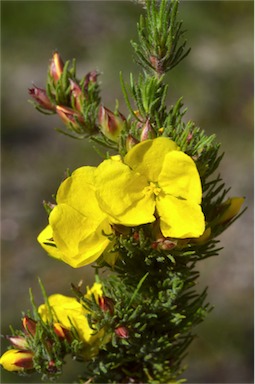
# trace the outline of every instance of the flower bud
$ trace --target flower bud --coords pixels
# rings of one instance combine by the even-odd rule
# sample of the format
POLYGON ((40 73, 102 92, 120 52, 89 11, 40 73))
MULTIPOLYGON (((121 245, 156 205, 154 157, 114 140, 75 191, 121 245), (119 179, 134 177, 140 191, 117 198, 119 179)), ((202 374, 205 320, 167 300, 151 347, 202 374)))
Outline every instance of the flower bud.
POLYGON ((124 326, 120 326, 115 329, 115 333, 118 337, 126 339, 129 337, 129 333, 127 328, 124 326))
POLYGON ((54 83, 56 84, 60 78, 62 73, 63 73, 64 64, 58 52, 54 52, 53 56, 50 63, 49 71, 50 75, 53 79, 54 83))
POLYGON ((140 235, 138 231, 135 231, 133 234, 133 238, 135 242, 139 242, 140 238, 140 235))
POLYGON ((164 73, 163 64, 162 65, 162 60, 161 60, 155 56, 151 55, 149 59, 152 66, 159 75, 160 73, 160 75, 164 73))
POLYGON ((90 72, 86 75, 85 79, 84 88, 86 91, 88 88, 89 83, 95 83, 97 82, 97 78, 99 74, 96 70, 90 72))
POLYGON ((0 363, 3 367, 5 369, 8 371, 22 371, 26 370, 33 369, 33 354, 32 352, 27 350, 22 350, 12 349, 7 351, 2 355, 0 359, 0 363))
POLYGON ((99 297, 99 306, 104 312, 109 311, 112 315, 114 311, 114 303, 112 299, 105 296, 101 296, 103 297, 99 297))
POLYGON ((58 337, 62 339, 66 339, 67 341, 71 341, 71 337, 70 330, 65 327, 60 323, 54 323, 53 327, 54 329, 54 331, 58 337))
POLYGON ((32 88, 28 89, 29 94, 30 94, 35 101, 43 108, 47 110, 55 111, 55 106, 51 104, 51 103, 47 95, 46 90, 35 86, 32 88))
POLYGON ((126 148, 128 152, 131 148, 132 148, 137 144, 140 142, 136 139, 130 134, 127 136, 126 143, 126 148))
POLYGON ((187 138, 187 143, 190 143, 193 137, 193 133, 191 132, 189 132, 187 138))
POLYGON ((32 319, 27 316, 25 316, 22 321, 25 332, 33 336, 35 335, 36 331, 36 327, 37 323, 36 321, 32 319))
POLYGON ((80 86, 71 79, 70 78, 71 90, 71 95, 73 99, 73 103, 75 108, 76 108, 80 113, 82 109, 82 102, 84 98, 84 94, 83 94, 80 86))
POLYGON ((149 119, 147 119, 146 123, 142 126, 141 130, 140 141, 144 141, 148 139, 152 139, 156 136, 154 131, 150 123, 149 119))
POLYGON ((118 142, 119 136, 122 129, 124 128, 126 120, 124 116, 119 112, 115 114, 107 108, 106 108, 101 105, 99 109, 98 121, 99 123, 100 128, 103 134, 110 139, 116 142, 118 142))
POLYGON ((71 124, 74 128, 80 128, 79 123, 79 122, 82 123, 84 122, 82 116, 80 115, 72 109, 64 106, 61 106, 57 105, 56 108, 56 110, 59 116, 65 124, 71 124))
POLYGON ((27 349, 28 347, 28 346, 27 342, 25 338, 21 336, 6 336, 6 338, 10 341, 13 346, 19 349, 27 349))
POLYGON ((53 360, 50 360, 48 364, 47 371, 52 374, 56 373, 58 370, 56 364, 53 360))
POLYGON ((176 247, 177 241, 173 241, 173 240, 162 237, 162 238, 155 241, 151 245, 153 249, 162 250, 170 250, 176 247))
POLYGON ((230 198, 225 201, 220 208, 224 211, 217 221, 217 224, 223 224, 229 221, 235 217, 239 212, 244 201, 244 198, 242 197, 232 197, 234 198, 230 198))

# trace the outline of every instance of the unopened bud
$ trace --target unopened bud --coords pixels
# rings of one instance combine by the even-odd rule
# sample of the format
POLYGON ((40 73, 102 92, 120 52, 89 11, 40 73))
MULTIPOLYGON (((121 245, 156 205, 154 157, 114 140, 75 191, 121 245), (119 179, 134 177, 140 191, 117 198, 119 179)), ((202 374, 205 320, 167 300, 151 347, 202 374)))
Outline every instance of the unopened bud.
POLYGON ((12 349, 7 351, 2 355, 0 359, 0 363, 3 367, 5 369, 8 371, 21 371, 33 369, 33 356, 34 356, 32 352, 27 350, 22 350, 12 349))
POLYGON ((124 116, 119 112, 115 114, 107 108, 106 108, 101 105, 99 109, 98 121, 99 123, 100 128, 103 134, 110 139, 116 142, 118 142, 119 137, 120 133, 124 127, 125 125, 126 120, 124 116))
POLYGON ((127 328, 124 326, 120 326, 115 329, 115 333, 118 337, 126 339, 129 337, 129 333, 127 328))
POLYGON ((137 242, 139 242, 140 238, 140 235, 138 231, 135 231, 133 234, 133 239, 137 242))
POLYGON ((25 338, 21 336, 6 336, 6 338, 10 341, 13 346, 19 349, 24 349, 25 351, 28 347, 28 346, 27 342, 25 338))
POLYGON ((140 141, 144 141, 148 139, 152 139, 156 136, 154 131, 150 123, 149 119, 147 119, 146 123, 142 126, 141 130, 140 141))
POLYGON ((64 106, 58 106, 60 105, 56 106, 56 110, 59 116, 65 124, 71 124, 74 128, 78 128, 80 127, 79 123, 83 124, 82 123, 84 122, 82 116, 80 115, 72 109, 64 106))
POLYGON ((70 330, 65 327, 60 323, 54 323, 53 327, 54 329, 54 331, 58 337, 62 339, 66 339, 68 341, 72 340, 71 339, 70 330))
POLYGON ((190 132, 187 137, 187 142, 190 143, 193 137, 193 134, 190 132))
POLYGON ((227 199, 221 206, 220 209, 224 211, 217 221, 217 224, 222 224, 227 222, 234 218, 239 212, 244 201, 244 198, 242 197, 235 197, 227 199))
POLYGON ((27 316, 25 316, 22 321, 25 332, 33 336, 35 335, 36 331, 36 327, 37 323, 36 321, 32 319, 27 316))
POLYGON ((50 360, 48 364, 47 371, 50 373, 56 373, 58 370, 56 364, 53 360, 50 360))
POLYGON ((131 148, 132 148, 137 144, 140 142, 136 139, 130 134, 127 136, 126 143, 126 148, 128 152, 131 148))
POLYGON ((53 56, 50 63, 49 71, 50 75, 53 79, 54 83, 56 84, 60 78, 62 73, 63 73, 64 64, 58 52, 54 52, 53 56))
POLYGON ((153 249, 162 250, 169 250, 173 249, 176 246, 177 242, 170 239, 164 238, 159 239, 158 240, 153 242, 151 246, 152 246, 153 249))
POLYGON ((99 298, 99 305, 101 309, 105 312, 108 311, 112 314, 113 314, 114 310, 114 303, 112 299, 104 296, 100 297, 99 298))
POLYGON ((80 113, 82 109, 82 103, 84 99, 84 94, 83 94, 80 86, 71 79, 70 78, 71 89, 71 93, 73 100, 73 104, 76 110, 78 110, 80 113))
POLYGON ((149 59, 150 59, 150 62, 152 66, 159 75, 160 73, 160 75, 164 73, 162 62, 162 61, 155 56, 151 55, 149 59))
POLYGON ((47 110, 55 111, 55 106, 51 104, 51 103, 47 95, 46 90, 35 86, 32 88, 28 89, 28 91, 32 98, 37 102, 39 106, 47 110))
POLYGON ((89 83, 95 83, 97 82, 97 78, 99 74, 96 70, 92 71, 88 73, 87 74, 85 78, 84 89, 87 90, 88 88, 89 83))

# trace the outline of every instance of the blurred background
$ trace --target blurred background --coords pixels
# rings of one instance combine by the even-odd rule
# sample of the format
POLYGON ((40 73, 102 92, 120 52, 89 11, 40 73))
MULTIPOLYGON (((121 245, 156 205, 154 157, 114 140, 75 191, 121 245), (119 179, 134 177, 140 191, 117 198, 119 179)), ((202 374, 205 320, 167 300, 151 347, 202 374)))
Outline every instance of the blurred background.
MULTIPOLYGON (((43 303, 38 283, 38 275, 42 280, 49 295, 56 292, 69 295, 71 282, 78 283, 82 278, 86 286, 93 281, 93 270, 89 267, 75 269, 48 257, 37 243, 36 237, 48 220, 42 204, 42 200, 51 200, 67 168, 73 170, 82 165, 97 165, 100 159, 88 142, 71 139, 56 132, 54 128, 64 128, 58 117, 39 114, 28 101, 27 89, 34 83, 44 89, 49 61, 53 51, 57 49, 64 60, 76 58, 79 78, 94 69, 103 73, 100 77, 104 104, 112 110, 115 105, 115 98, 119 100, 121 112, 126 113, 119 82, 119 70, 127 80, 130 72, 137 73, 138 69, 132 58, 132 50, 129 41, 136 38, 136 25, 142 7, 128 1, 1 1, 2 48, 2 204, 1 225, 2 235, 1 272, 2 334, 10 334, 9 325, 20 329, 22 312, 30 308, 28 291, 31 287, 37 304, 43 303)), ((201 272, 198 290, 208 286, 208 300, 215 308, 204 322, 195 330, 198 336, 191 346, 185 362, 189 367, 183 376, 191 383, 253 383, 253 13, 253 1, 181 1, 179 11, 187 33, 188 42, 192 49, 188 57, 168 75, 169 89, 169 105, 182 96, 188 111, 185 119, 192 119, 209 134, 216 133, 225 155, 220 168, 220 172, 227 186, 232 186, 230 196, 245 196, 248 211, 221 236, 221 245, 225 248, 218 257, 205 260, 198 266, 201 272)), ((1 383, 40 383, 39 376, 21 377, 2 371, 1 383)), ((69 362, 59 382, 70 383, 75 380, 82 367, 79 363, 69 362)), ((3 339, 2 352, 7 345, 3 339)))

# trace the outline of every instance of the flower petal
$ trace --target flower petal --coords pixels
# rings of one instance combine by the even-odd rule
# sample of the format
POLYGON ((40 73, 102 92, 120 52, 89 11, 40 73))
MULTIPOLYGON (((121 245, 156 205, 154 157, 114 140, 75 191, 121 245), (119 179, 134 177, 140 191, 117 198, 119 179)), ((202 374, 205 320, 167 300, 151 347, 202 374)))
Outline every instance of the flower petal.
POLYGON ((152 196, 145 192, 148 185, 146 178, 134 172, 125 164, 110 159, 102 162, 97 169, 96 180, 96 192, 99 204, 101 209, 110 216, 112 222, 128 226, 144 224, 155 220, 154 216, 155 204, 152 196))
MULTIPOLYGON (((77 331, 81 339, 86 342, 90 342, 92 336, 93 330, 89 326, 86 316, 86 312, 82 305, 78 302, 76 298, 66 296, 59 294, 52 294, 48 299, 49 304, 52 309, 55 316, 55 320, 59 321, 65 328, 70 330, 73 325, 77 331)), ((50 320, 50 314, 47 306, 44 304, 38 308, 38 311, 41 316, 43 321, 46 322, 50 320)))
POLYGON ((181 200, 169 195, 165 195, 164 197, 158 196, 157 200, 156 205, 157 210, 160 217, 160 227, 162 232, 165 237, 182 238, 196 238, 202 235, 204 231, 205 227, 205 223, 204 216, 201 209, 200 205, 194 203, 186 200, 181 200))
POLYGON ((53 237, 56 244, 61 253, 61 259, 68 264, 75 268, 83 266, 93 262, 99 257, 110 242, 107 236, 102 233, 111 234, 111 228, 107 220, 105 219, 101 222, 95 221, 82 215, 82 214, 66 204, 59 204, 54 208, 49 217, 49 221, 53 231, 53 237))
POLYGON ((180 151, 173 151, 166 154, 161 172, 158 178, 159 185, 165 193, 188 200, 195 203, 200 204, 202 197, 202 189, 201 184, 200 177, 195 164, 191 157, 180 151))
POLYGON ((177 144, 168 138, 164 137, 159 137, 159 138, 147 140, 136 145, 128 152, 123 161, 128 165, 134 170, 140 173, 146 177, 148 181, 156 182, 161 171, 166 154, 174 150, 178 150, 177 144))
POLYGON ((53 233, 52 229, 50 225, 47 225, 40 233, 37 238, 38 241, 44 250, 51 256, 55 258, 60 260, 62 259, 62 255, 58 248, 57 247, 53 239, 53 233))
POLYGON ((60 186, 57 193, 57 203, 59 204, 64 203, 72 207, 78 211, 85 216, 89 217, 93 220, 101 221, 105 218, 105 214, 100 210, 97 199, 95 193, 94 183, 94 179, 96 168, 94 167, 85 166, 77 169, 73 172, 71 176, 66 179, 60 186))

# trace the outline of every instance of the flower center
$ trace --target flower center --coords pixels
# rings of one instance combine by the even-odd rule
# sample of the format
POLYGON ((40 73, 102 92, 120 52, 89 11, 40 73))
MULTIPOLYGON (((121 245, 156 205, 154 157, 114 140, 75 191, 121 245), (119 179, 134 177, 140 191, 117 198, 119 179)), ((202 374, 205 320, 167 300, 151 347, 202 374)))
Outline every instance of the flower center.
POLYGON ((151 194, 149 195, 154 194, 156 196, 158 196, 161 191, 161 188, 158 186, 159 185, 153 182, 150 182, 148 186, 144 189, 145 194, 151 194))

